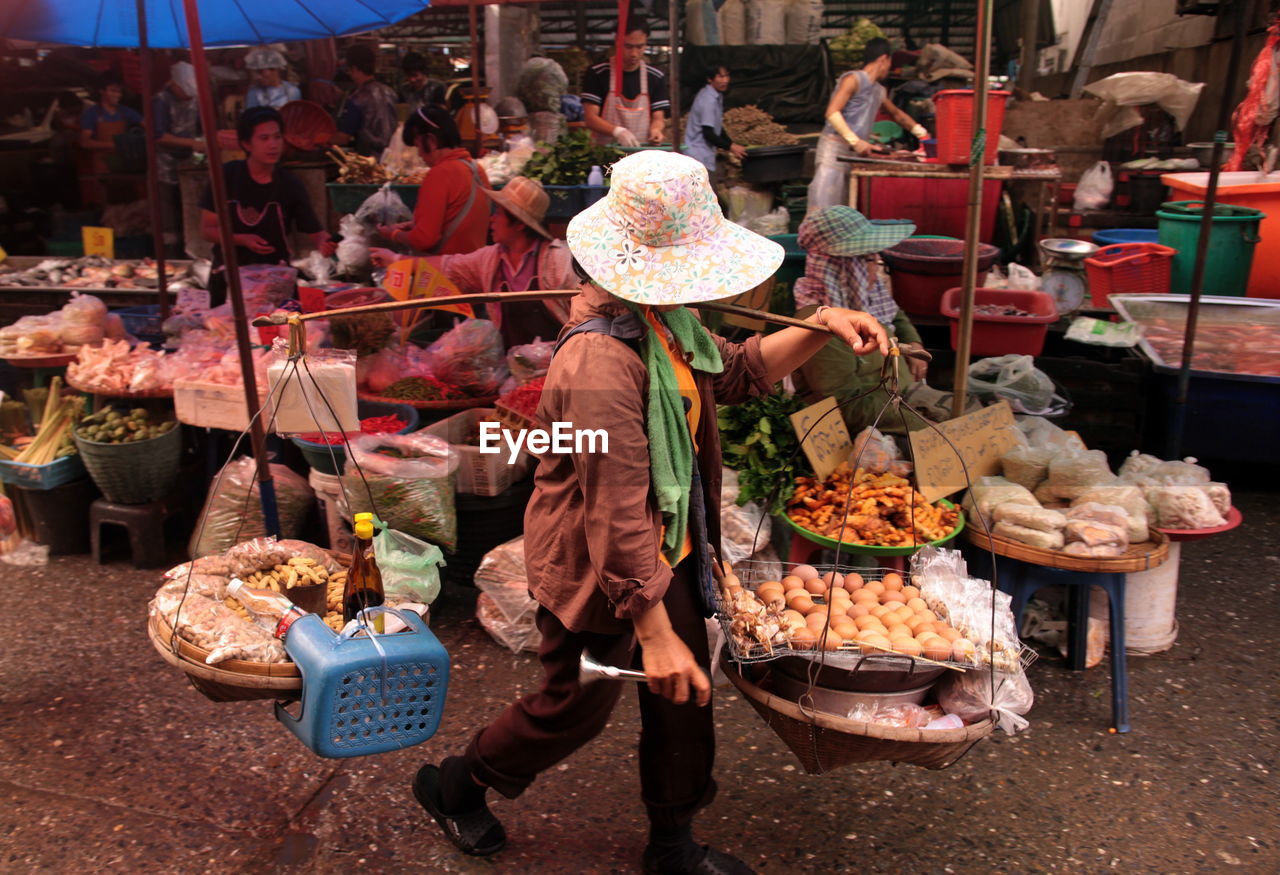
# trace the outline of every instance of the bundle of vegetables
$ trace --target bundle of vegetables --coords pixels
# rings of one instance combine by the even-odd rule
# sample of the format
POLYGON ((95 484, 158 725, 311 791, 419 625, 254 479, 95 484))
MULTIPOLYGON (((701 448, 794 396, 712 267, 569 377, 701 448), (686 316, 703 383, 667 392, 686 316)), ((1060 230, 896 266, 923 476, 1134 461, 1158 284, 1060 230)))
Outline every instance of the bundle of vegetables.
POLYGON ((363 156, 349 152, 337 146, 331 146, 327 153, 339 166, 338 183, 371 184, 379 184, 390 181, 390 175, 376 157, 363 156))
POLYGON ((733 141, 747 147, 764 146, 796 145, 800 140, 775 121, 771 115, 754 105, 747 105, 725 111, 722 125, 733 141))
POLYGON ((540 146, 538 151, 524 167, 523 173, 526 177, 540 181, 545 185, 584 185, 593 165, 607 166, 622 158, 622 153, 614 147, 595 145, 586 131, 580 130, 569 133, 553 144, 540 146))
MULTIPOLYGON (((404 429, 407 423, 394 414, 379 417, 367 417, 361 420, 361 428, 360 433, 377 435, 378 434, 396 433, 404 429)), ((300 439, 314 443, 336 445, 344 443, 345 435, 339 432, 314 432, 298 435, 300 439)))
POLYGON ((384 397, 410 401, 438 401, 462 399, 468 397, 466 393, 456 387, 448 385, 430 376, 411 376, 394 382, 381 393, 384 397))
POLYGON ((12 460, 17 462, 36 465, 48 464, 58 458, 75 453, 75 448, 71 438, 71 430, 84 413, 84 399, 80 396, 63 397, 61 393, 62 379, 55 376, 51 382, 47 400, 33 439, 19 452, 13 455, 12 460))
POLYGON ((778 391, 771 394, 754 397, 739 405, 719 407, 718 420, 724 452, 723 462, 727 467, 737 470, 740 487, 738 505, 755 502, 769 513, 780 513, 788 497, 775 487, 780 483, 790 483, 798 476, 812 473, 803 454, 797 453, 798 442, 789 416, 804 407, 803 401, 792 395, 778 391))
POLYGON ((847 32, 830 41, 829 50, 833 68, 839 72, 856 68, 861 65, 865 44, 874 38, 885 38, 886 34, 880 28, 867 18, 862 18, 847 32))

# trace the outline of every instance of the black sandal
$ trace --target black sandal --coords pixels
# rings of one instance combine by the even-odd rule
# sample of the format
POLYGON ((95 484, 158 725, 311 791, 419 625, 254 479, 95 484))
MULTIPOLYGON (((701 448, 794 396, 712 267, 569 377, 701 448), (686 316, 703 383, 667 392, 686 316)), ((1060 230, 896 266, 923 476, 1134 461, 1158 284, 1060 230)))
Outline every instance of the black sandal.
POLYGON ((648 859, 649 856, 646 852, 643 868, 645 875, 755 875, 755 871, 735 856, 703 844, 700 855, 696 861, 686 866, 668 867, 648 859))
POLYGON ((506 846, 506 836, 504 828, 486 805, 466 814, 450 815, 442 811, 441 778, 440 769, 434 765, 424 765, 417 774, 412 787, 415 798, 439 825, 452 843, 465 853, 477 856, 488 856, 500 851, 506 846))

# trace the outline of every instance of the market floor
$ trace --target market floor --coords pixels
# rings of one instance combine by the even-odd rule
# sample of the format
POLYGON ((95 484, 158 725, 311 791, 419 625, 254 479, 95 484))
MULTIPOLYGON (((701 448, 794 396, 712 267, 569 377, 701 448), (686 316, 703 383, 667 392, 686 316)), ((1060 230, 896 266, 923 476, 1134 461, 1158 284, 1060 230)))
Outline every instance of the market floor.
MULTIPOLYGON (((635 703, 628 696, 601 738, 548 774, 520 799, 495 804, 511 838, 508 849, 489 862, 458 854, 410 797, 409 782, 419 763, 459 750, 479 724, 536 680, 535 662, 500 649, 464 611, 465 595, 447 597, 433 625, 454 658, 445 722, 431 743, 396 754, 342 761, 317 759, 275 721, 266 702, 217 704, 199 695, 154 653, 145 636, 144 615, 158 575, 74 556, 40 569, 1 568, 12 609, 0 662, 0 871, 297 872, 636 872, 645 830, 634 765, 635 703)), ((1037 698, 1030 729, 1013 739, 998 733, 945 772, 876 763, 808 777, 778 739, 731 688, 716 697, 721 795, 699 821, 699 835, 769 872, 1280 871, 1280 815, 1276 808, 1280 656, 1280 521, 1272 494, 1238 492, 1247 525, 1233 533, 1185 547, 1178 610, 1181 633, 1172 651, 1129 660, 1133 732, 1111 735, 1108 667, 1075 673, 1044 657, 1030 671, 1037 698)))

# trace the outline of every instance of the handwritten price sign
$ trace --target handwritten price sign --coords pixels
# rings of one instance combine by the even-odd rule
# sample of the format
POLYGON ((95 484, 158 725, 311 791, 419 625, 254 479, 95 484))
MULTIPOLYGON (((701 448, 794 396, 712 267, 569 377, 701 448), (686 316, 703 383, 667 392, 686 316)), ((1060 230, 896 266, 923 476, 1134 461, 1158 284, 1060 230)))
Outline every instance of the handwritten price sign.
POLYGON ((83 226, 82 231, 82 236, 84 252, 86 256, 96 255, 114 259, 114 234, 113 229, 105 227, 83 226))
POLYGON ((929 428, 912 431, 910 438, 913 452, 918 489, 927 501, 932 502, 966 488, 969 481, 976 481, 983 476, 998 474, 1001 470, 1001 457, 1018 443, 1018 430, 1009 404, 1002 402, 937 425, 946 438, 929 428))
POLYGON ((823 479, 842 463, 846 461, 853 448, 852 441, 840 412, 835 410, 836 402, 834 398, 827 398, 790 416, 795 432, 818 479, 823 479))

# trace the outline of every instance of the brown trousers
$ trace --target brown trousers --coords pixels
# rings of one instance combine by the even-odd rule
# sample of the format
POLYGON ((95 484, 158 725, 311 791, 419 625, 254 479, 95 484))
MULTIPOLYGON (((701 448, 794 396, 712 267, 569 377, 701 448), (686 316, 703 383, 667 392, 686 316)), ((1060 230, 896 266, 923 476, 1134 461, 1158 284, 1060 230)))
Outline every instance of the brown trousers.
MULTIPOLYGON (((539 606, 535 621, 543 636, 539 654, 545 673, 541 689, 511 704, 495 721, 477 734, 464 754, 476 778, 509 798, 516 798, 544 771, 579 749, 602 731, 626 684, 638 688, 641 723, 639 758, 642 797, 653 826, 668 830, 690 824, 697 810, 710 804, 717 788, 711 776, 714 754, 714 728, 712 706, 678 705, 650 692, 644 683, 601 680, 582 685, 578 683, 579 657, 584 650, 604 664, 641 668, 641 654, 632 634, 609 635, 571 632, 549 611, 539 606)), ((691 562, 680 563, 663 600, 675 631, 709 675, 709 656, 705 622, 699 609, 691 562)))

